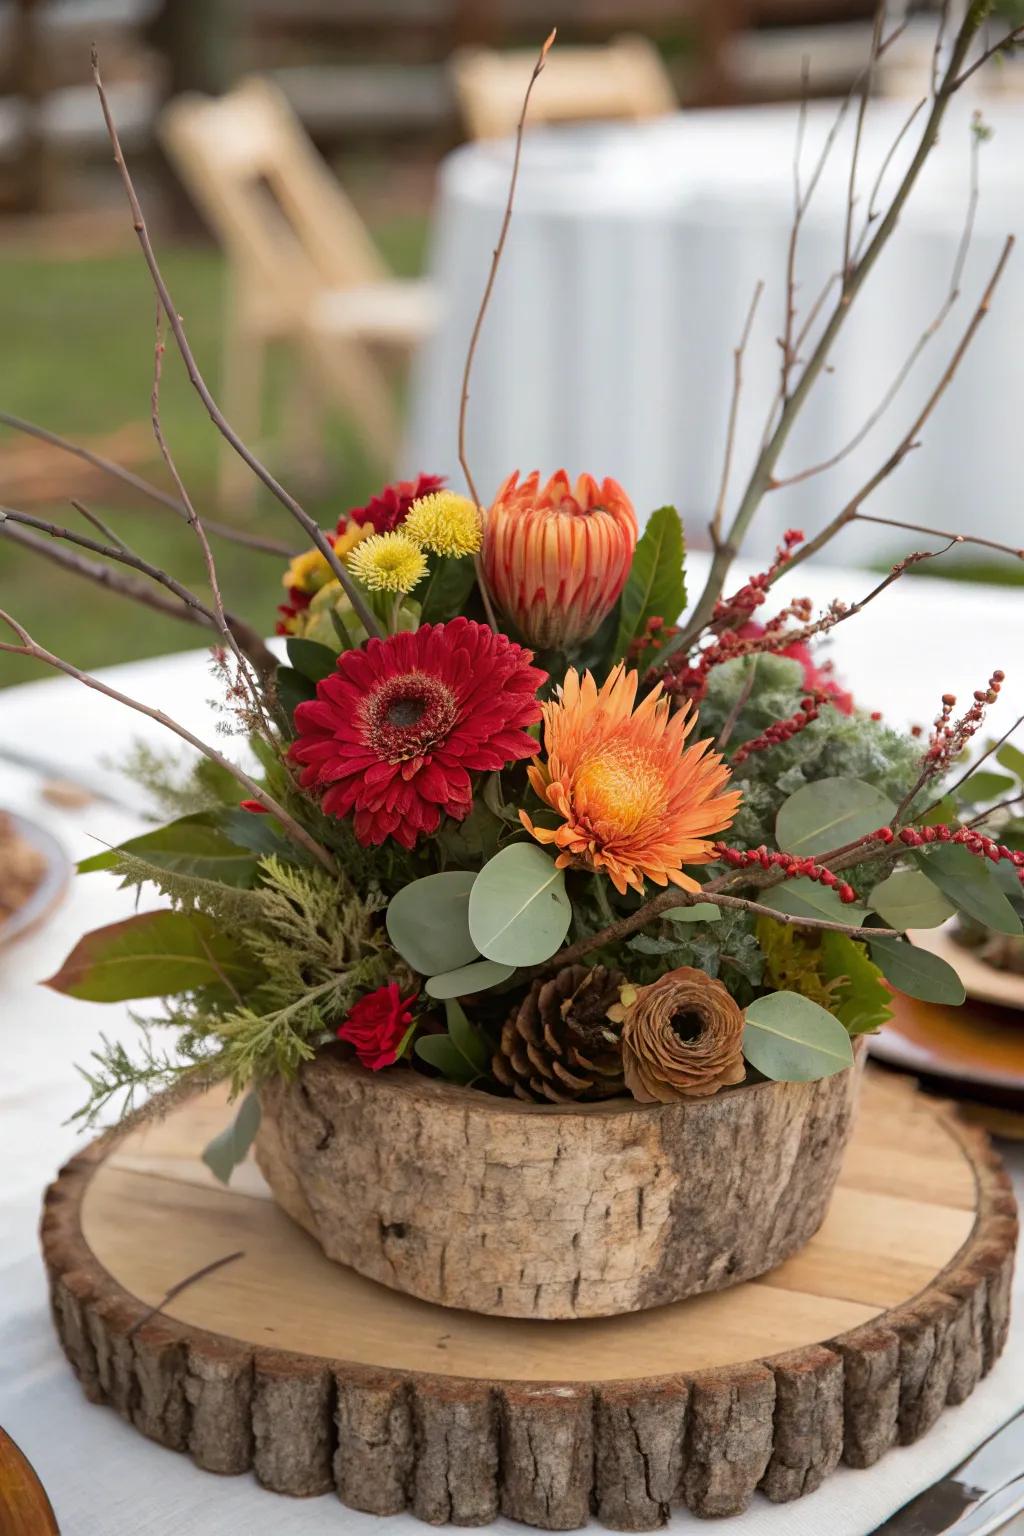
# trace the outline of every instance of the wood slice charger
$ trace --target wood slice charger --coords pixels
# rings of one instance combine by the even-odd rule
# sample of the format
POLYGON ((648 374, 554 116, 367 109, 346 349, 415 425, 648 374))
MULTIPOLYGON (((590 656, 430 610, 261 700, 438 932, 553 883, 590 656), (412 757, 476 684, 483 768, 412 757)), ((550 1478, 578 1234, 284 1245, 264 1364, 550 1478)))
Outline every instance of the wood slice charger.
POLYGON ((699 1516, 735 1515, 758 1489, 776 1502, 816 1489, 840 1461, 867 1468, 892 1446, 924 1435, 947 1404, 961 1403, 996 1360, 1006 1340, 1017 1212, 1009 1183, 986 1138, 901 1080, 869 1075, 832 1207, 820 1231, 803 1250, 757 1281, 626 1316, 560 1321, 489 1317, 444 1308, 395 1292, 333 1262, 270 1199, 254 1163, 243 1164, 228 1191, 215 1184, 196 1153, 226 1121, 224 1094, 216 1091, 191 1099, 140 1131, 95 1143, 68 1164, 48 1193, 42 1235, 57 1328, 88 1399, 109 1404, 145 1435, 218 1473, 253 1472, 266 1488, 293 1495, 336 1494, 352 1508, 388 1516, 407 1509, 428 1522, 485 1525, 501 1514, 543 1529, 575 1529, 594 1515, 617 1530, 653 1530, 679 1501, 699 1516), (241 1249, 237 1256, 161 1303, 181 1280, 241 1249))

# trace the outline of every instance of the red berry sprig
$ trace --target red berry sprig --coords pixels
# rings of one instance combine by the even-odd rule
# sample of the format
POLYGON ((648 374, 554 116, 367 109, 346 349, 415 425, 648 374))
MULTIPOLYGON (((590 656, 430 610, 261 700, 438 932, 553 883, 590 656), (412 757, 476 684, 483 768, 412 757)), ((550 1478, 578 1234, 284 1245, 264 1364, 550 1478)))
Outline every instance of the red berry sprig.
POLYGON ((723 843, 717 841, 713 846, 716 856, 733 869, 757 866, 765 870, 777 868, 783 872, 786 878, 806 877, 828 888, 833 888, 843 903, 848 905, 858 901, 858 896, 853 887, 830 870, 809 857, 802 857, 783 851, 769 850, 764 844, 755 849, 745 850, 734 849, 723 843))
POLYGON ((822 690, 816 689, 802 700, 800 707, 791 717, 772 723, 758 736, 740 745, 732 755, 732 765, 742 764, 752 752, 763 751, 787 741, 802 731, 819 716, 821 705, 829 701, 829 695, 822 690))
POLYGON ((870 834, 871 839, 887 846, 897 840, 909 848, 939 843, 952 844, 965 847, 968 852, 997 864, 1006 860, 1016 869, 1019 881, 1024 885, 1024 852, 1012 849, 971 827, 938 824, 919 828, 907 827, 895 832, 892 827, 883 827, 870 834))

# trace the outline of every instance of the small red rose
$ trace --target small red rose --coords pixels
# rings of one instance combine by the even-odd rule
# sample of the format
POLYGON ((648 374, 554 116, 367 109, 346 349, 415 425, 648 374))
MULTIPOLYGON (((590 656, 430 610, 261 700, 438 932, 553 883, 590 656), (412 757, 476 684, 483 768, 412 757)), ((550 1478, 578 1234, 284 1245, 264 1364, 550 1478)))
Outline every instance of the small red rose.
POLYGON ((417 993, 402 1000, 398 984, 392 981, 359 999, 350 1010, 345 1021, 337 1030, 337 1037, 354 1046, 357 1058, 363 1066, 376 1071, 395 1063, 400 1045, 412 1022, 411 1006, 416 1001, 417 993))

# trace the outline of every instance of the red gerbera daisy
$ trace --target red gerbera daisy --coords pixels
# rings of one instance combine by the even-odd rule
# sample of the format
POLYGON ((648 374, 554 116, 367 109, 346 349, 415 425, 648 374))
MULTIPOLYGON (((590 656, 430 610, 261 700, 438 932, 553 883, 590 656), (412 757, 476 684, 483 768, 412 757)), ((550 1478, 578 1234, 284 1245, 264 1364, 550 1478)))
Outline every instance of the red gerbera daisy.
POLYGON ((291 747, 291 757, 304 766, 300 780, 305 788, 324 790, 323 810, 340 818, 354 812, 355 834, 363 845, 380 844, 390 836, 410 849, 420 835, 436 832, 443 812, 461 821, 473 804, 470 772, 495 770, 535 755, 536 743, 523 729, 541 719, 541 707, 535 695, 547 674, 531 666, 532 653, 480 624, 460 616, 450 622, 395 634, 339 656, 336 671, 317 684, 317 699, 298 705, 294 717, 298 738, 291 747))
POLYGON ((370 524, 376 533, 392 532, 404 521, 413 503, 420 498, 435 492, 444 485, 446 477, 421 473, 415 479, 395 482, 386 486, 362 508, 353 508, 339 520, 337 532, 342 533, 349 522, 361 525, 370 524))

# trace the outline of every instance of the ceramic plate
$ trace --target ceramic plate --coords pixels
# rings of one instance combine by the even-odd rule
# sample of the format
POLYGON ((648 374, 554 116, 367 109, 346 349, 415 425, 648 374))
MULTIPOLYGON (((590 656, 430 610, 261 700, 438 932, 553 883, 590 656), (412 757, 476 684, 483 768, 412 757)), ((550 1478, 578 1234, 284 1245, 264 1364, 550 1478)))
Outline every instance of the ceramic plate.
POLYGON ((43 921, 56 906, 67 888, 72 872, 72 865, 62 846, 47 830, 15 813, 8 813, 17 833, 45 856, 46 867, 41 881, 25 903, 5 920, 0 920, 0 947, 9 944, 43 921))

